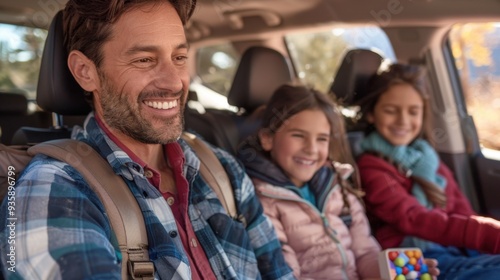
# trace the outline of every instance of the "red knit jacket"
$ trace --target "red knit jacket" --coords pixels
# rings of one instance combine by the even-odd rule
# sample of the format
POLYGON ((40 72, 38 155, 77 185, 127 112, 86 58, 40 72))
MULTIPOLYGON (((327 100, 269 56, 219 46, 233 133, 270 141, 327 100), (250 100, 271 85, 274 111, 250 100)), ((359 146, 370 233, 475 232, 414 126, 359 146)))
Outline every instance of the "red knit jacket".
POLYGON ((441 162, 437 172, 446 178, 447 182, 445 190, 447 201, 445 209, 436 208, 428 209, 420 204, 411 194, 412 180, 400 173, 394 165, 379 157, 369 154, 364 154, 357 161, 360 172, 363 188, 366 193, 365 198, 367 213, 373 219, 374 235, 383 248, 397 247, 402 241, 404 237, 410 235, 447 246, 464 247, 490 253, 500 253, 500 222, 494 219, 476 216, 465 196, 461 193, 451 171, 441 162))

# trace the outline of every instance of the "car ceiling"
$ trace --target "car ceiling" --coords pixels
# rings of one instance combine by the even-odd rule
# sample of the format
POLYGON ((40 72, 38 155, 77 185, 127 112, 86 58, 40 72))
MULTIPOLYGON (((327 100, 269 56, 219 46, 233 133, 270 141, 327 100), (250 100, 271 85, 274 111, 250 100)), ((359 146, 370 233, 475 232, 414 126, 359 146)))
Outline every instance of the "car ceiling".
MULTIPOLYGON (((190 23, 187 27, 187 37, 193 42, 208 39, 221 38, 268 32, 339 23, 375 23, 383 27, 404 26, 441 26, 461 21, 500 21, 500 0, 306 0, 198 0, 197 8, 190 23)), ((5 22, 45 28, 50 24, 50 20, 57 10, 63 8, 67 0, 4 0, 0 5, 0 21, 5 22)))

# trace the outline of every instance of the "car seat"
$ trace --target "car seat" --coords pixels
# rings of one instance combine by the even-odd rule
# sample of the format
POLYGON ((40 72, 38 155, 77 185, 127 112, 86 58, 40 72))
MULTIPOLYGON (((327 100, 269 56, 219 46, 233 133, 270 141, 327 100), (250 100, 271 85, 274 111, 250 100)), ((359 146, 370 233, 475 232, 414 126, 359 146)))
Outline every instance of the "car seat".
POLYGON ((269 100, 273 93, 279 86, 292 81, 293 73, 286 58, 282 54, 275 50, 266 47, 258 46, 254 46, 247 49, 242 56, 231 87, 228 96, 228 103, 239 108, 239 112, 235 113, 230 111, 222 110, 208 109, 204 114, 197 114, 191 111, 191 114, 186 115, 186 129, 193 131, 201 136, 207 141, 226 150, 232 154, 236 154, 239 143, 251 134, 255 133, 260 126, 261 120, 258 108, 266 104, 269 100))
MULTIPOLYGON (((355 106, 368 92, 368 83, 371 76, 377 73, 382 64, 384 58, 376 52, 366 49, 353 49, 346 53, 336 74, 331 87, 331 92, 338 103, 345 107, 355 106)), ((355 157, 360 154, 360 144, 364 137, 364 127, 355 124, 348 121, 346 126, 348 139, 350 144, 353 156, 355 157)))
POLYGON ((48 114, 44 112, 29 112, 29 102, 25 94, 17 92, 8 92, 0 91, 0 142, 6 145, 10 145, 13 136, 20 127, 27 124, 34 126, 48 126, 51 122, 50 117, 50 113, 48 114))
POLYGON ((17 93, 0 92, 0 143, 4 144, 9 145, 13 134, 18 126, 12 122, 18 120, 18 117, 26 114, 28 110, 28 100, 23 94, 17 93))
POLYGON ((59 11, 54 17, 51 23, 46 40, 42 56, 37 91, 37 103, 45 112, 52 112, 53 124, 51 128, 27 127, 21 127, 15 134, 12 140, 12 144, 28 144, 37 143, 53 139, 64 138, 69 138, 71 134, 71 128, 64 126, 62 115, 79 116, 83 119, 92 110, 84 98, 84 91, 79 85, 73 77, 67 66, 67 60, 68 54, 64 44, 64 40, 62 22, 62 11, 59 11))

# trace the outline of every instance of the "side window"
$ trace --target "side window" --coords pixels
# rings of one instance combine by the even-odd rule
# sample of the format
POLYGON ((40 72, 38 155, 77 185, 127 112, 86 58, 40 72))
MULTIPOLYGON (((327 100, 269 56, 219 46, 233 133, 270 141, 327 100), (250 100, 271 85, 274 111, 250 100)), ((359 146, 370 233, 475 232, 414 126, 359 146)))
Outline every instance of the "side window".
POLYGON ((35 99, 36 93, 36 89, 41 58, 45 40, 47 35, 47 31, 42 29, 25 27, 6 24, 0 24, 0 52, 0 90, 4 92, 21 93, 25 94, 28 99, 35 99))
POLYGON ((449 35, 450 44, 455 61, 454 61, 460 77, 463 90, 464 98, 468 113, 474 120, 478 134, 480 143, 483 148, 500 151, 500 122, 497 121, 500 115, 500 22, 495 23, 476 23, 458 24, 454 25, 449 35))
POLYGON ((327 92, 331 85, 334 76, 339 66, 344 55, 348 50, 358 48, 363 48, 375 50, 390 61, 395 61, 395 56, 391 45, 385 33, 379 27, 373 26, 365 26, 347 27, 343 26, 341 27, 335 27, 329 30, 315 33, 298 33, 287 35, 285 40, 298 75, 303 83, 313 86, 323 92, 327 92))

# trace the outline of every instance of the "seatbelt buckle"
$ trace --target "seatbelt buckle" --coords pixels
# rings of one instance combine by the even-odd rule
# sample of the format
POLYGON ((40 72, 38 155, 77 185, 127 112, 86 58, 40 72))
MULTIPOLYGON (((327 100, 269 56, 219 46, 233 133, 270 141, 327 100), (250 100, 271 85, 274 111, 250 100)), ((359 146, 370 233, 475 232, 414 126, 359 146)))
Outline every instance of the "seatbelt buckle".
POLYGON ((128 263, 128 272, 132 279, 153 280, 154 278, 154 266, 153 262, 149 261, 133 261, 129 260, 128 263))

